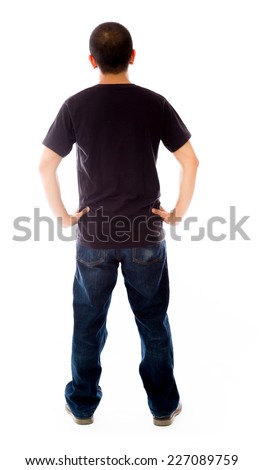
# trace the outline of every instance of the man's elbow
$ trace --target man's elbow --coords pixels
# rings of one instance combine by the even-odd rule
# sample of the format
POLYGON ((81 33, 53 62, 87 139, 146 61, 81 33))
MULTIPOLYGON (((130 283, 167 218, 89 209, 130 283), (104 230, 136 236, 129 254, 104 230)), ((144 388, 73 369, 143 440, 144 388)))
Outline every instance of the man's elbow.
POLYGON ((50 172, 50 167, 46 161, 42 159, 41 159, 38 166, 38 170, 39 174, 42 178, 46 176, 45 175, 50 172))
POLYGON ((38 171, 41 176, 44 172, 45 170, 45 165, 41 159, 38 165, 38 171))
POLYGON ((195 154, 194 158, 194 162, 193 163, 196 167, 196 169, 199 165, 199 160, 195 154))
POLYGON ((38 172, 41 179, 44 180, 52 178, 56 175, 56 167, 49 162, 44 159, 42 159, 39 163, 38 168, 38 172))
POLYGON ((199 160, 195 153, 193 153, 188 160, 188 166, 193 167, 191 168, 195 168, 197 169, 199 165, 199 160))

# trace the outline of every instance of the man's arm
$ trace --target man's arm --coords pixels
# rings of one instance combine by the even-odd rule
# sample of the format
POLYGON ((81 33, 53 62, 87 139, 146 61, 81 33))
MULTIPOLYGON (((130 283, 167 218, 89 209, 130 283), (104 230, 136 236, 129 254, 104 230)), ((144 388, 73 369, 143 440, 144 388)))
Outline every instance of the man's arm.
POLYGON ((181 166, 180 177, 180 184, 178 200, 177 200, 175 208, 171 212, 167 212, 166 210, 161 207, 160 209, 152 209, 152 212, 158 215, 167 223, 171 224, 175 224, 179 222, 183 217, 187 210, 191 202, 194 190, 196 178, 197 169, 199 162, 197 157, 189 140, 186 144, 173 153, 175 157, 181 166))
POLYGON ((81 217, 88 212, 88 208, 85 209, 72 215, 68 214, 68 213, 62 201, 59 183, 57 175, 57 169, 61 162, 63 158, 59 155, 50 149, 45 146, 42 155, 39 166, 39 169, 43 184, 46 196, 50 207, 55 217, 59 218, 64 228, 65 227, 69 227, 77 223, 80 217, 81 217))

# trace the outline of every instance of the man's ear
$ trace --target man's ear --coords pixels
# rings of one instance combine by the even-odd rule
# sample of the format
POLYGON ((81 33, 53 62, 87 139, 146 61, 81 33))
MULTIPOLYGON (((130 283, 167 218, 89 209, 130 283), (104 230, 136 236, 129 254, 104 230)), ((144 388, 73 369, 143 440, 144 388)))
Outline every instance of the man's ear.
POLYGON ((135 59, 136 53, 136 52, 133 48, 131 55, 130 61, 129 64, 133 64, 135 59))
POLYGON ((94 69, 98 67, 96 61, 92 55, 90 54, 88 57, 90 62, 94 69))

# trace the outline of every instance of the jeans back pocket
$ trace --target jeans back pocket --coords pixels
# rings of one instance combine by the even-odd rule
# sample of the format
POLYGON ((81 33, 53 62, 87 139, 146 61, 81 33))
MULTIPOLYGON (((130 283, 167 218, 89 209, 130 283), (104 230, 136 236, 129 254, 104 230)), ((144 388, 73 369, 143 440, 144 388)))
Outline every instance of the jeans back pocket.
POLYGON ((87 247, 84 246, 79 244, 77 247, 76 257, 77 261, 85 265, 90 267, 95 266, 101 264, 105 261, 105 249, 99 249, 87 247))
POLYGON ((150 245, 143 247, 136 247, 132 249, 132 261, 135 263, 139 264, 148 265, 159 262, 159 261, 163 260, 166 251, 165 246, 165 241, 158 243, 150 245))

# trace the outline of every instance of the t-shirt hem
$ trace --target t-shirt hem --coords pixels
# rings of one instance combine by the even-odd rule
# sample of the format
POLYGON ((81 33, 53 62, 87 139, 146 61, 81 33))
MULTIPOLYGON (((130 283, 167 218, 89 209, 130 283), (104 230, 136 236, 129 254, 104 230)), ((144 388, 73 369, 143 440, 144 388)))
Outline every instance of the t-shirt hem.
POLYGON ((147 240, 148 239, 138 241, 118 242, 108 243, 110 242, 100 242, 96 241, 90 242, 86 241, 79 237, 77 237, 76 244, 86 247, 90 248, 101 249, 118 249, 127 248, 144 247, 152 245, 157 244, 165 240, 165 233, 159 237, 155 237, 155 240, 151 239, 147 240))

